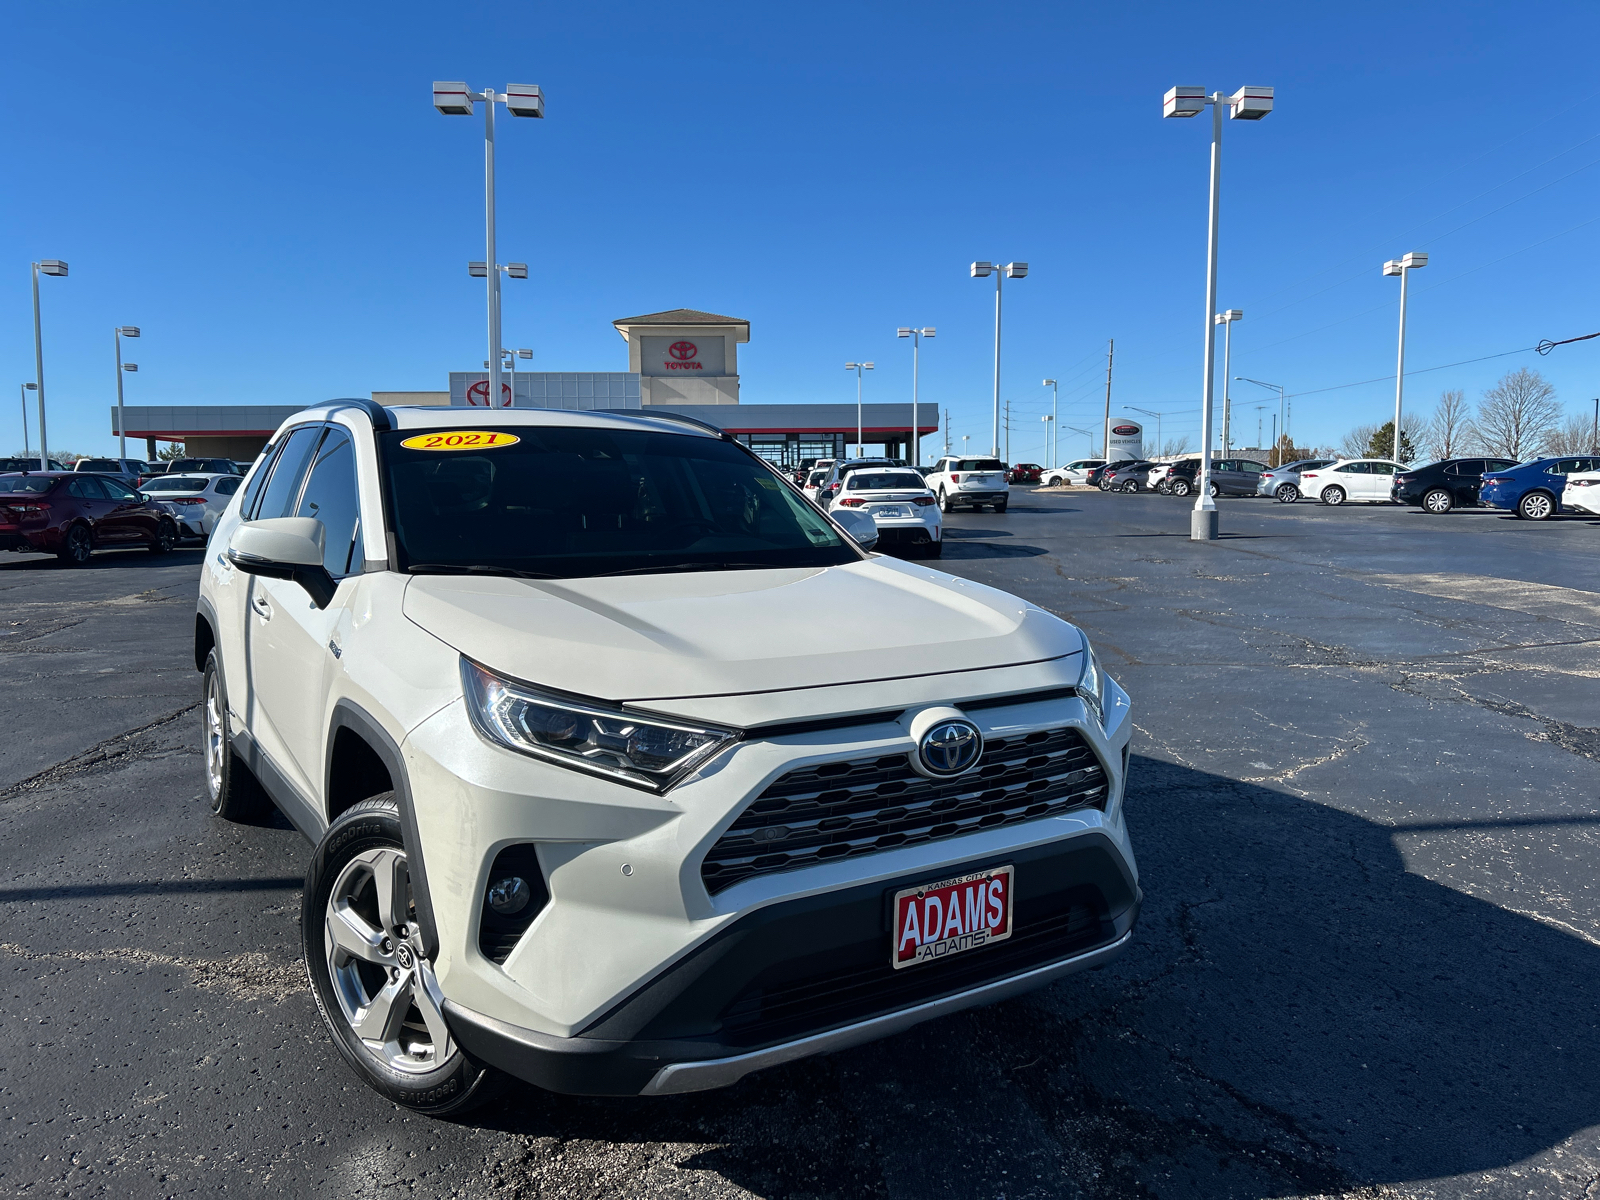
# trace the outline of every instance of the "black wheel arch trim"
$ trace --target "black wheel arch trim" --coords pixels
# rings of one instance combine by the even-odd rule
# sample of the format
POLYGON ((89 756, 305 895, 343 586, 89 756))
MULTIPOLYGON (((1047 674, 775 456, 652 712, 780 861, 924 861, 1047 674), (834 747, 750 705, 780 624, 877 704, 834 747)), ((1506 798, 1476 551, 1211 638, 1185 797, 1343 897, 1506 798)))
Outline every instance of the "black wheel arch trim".
MULTIPOLYGON (((212 648, 218 645, 218 630, 220 626, 214 604, 202 593, 197 602, 197 618, 206 622, 210 629, 212 648)), ((205 657, 200 652, 198 629, 195 648, 196 670, 203 673, 205 665, 205 657)), ((221 655, 219 654, 219 670, 220 672, 221 655)))
POLYGON ((333 761, 332 752, 339 729, 349 729, 369 746, 382 762, 388 772, 398 807, 419 924, 422 929, 423 951, 431 959, 438 953, 439 941, 420 834, 416 819, 414 800, 400 747, 377 720, 353 701, 343 698, 335 703, 326 742, 327 756, 324 771, 325 795, 331 794, 333 761))

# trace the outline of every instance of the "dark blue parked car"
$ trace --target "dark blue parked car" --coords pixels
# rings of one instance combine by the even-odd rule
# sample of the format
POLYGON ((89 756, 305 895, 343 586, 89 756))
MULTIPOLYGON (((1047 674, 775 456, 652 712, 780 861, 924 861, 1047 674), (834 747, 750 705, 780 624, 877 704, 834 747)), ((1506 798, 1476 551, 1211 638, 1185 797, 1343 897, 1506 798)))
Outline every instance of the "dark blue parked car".
POLYGON ((1566 475, 1574 472, 1600 470, 1600 457, 1586 456, 1545 457, 1505 470, 1484 474, 1480 494, 1480 503, 1488 507, 1512 511, 1525 520, 1544 520, 1560 510, 1566 475))

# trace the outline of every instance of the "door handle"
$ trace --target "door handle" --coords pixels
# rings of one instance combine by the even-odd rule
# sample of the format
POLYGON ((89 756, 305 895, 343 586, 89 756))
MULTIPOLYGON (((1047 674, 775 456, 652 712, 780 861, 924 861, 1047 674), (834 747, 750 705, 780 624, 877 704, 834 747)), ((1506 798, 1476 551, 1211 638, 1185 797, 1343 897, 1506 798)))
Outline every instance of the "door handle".
POLYGON ((265 620, 270 620, 273 614, 271 605, 264 596, 258 595, 251 599, 252 606, 258 614, 265 620))

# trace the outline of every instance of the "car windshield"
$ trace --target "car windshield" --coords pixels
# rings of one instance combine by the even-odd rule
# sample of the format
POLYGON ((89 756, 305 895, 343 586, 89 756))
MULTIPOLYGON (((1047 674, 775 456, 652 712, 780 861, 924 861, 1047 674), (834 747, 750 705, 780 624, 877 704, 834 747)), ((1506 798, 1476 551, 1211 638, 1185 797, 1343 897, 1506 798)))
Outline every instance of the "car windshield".
POLYGON ((9 493, 13 494, 20 493, 39 494, 48 491, 57 481, 55 477, 34 475, 17 475, 15 476, 0 476, 0 494, 9 493))
POLYGON ((998 459, 990 458, 961 460, 953 466, 951 470, 974 472, 1004 470, 1003 465, 998 459))
POLYGON ((851 474, 847 480, 847 490, 873 490, 914 488, 923 490, 926 486, 922 477, 911 472, 902 471, 898 472, 872 473, 860 472, 851 474))
POLYGON ((85 459, 78 462, 75 469, 82 471, 109 472, 118 472, 122 470, 121 464, 111 459, 85 459))
POLYGON ((209 481, 203 478, 179 476, 163 476, 148 481, 142 485, 142 490, 149 492, 199 492, 205 490, 209 481))
POLYGON ((406 430, 382 434, 383 464, 401 570, 420 572, 496 572, 562 578, 643 572, 825 566, 860 561, 860 556, 821 514, 761 463, 731 442, 699 435, 596 427, 527 425, 505 429, 512 437, 491 448, 461 449, 443 445, 451 430, 439 430, 438 449, 430 448, 428 431, 406 430))

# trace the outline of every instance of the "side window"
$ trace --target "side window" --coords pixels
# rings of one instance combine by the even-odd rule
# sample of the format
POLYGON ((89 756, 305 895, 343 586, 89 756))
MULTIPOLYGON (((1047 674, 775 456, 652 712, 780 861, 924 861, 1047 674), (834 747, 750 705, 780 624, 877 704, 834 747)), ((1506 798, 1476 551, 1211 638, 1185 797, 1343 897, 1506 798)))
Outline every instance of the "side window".
POLYGON ((282 443, 270 445, 263 450, 259 460, 259 467, 255 472, 240 502, 241 517, 246 520, 253 519, 252 510, 263 486, 271 471, 275 454, 282 443))
POLYGON ((107 498, 105 494, 101 489, 97 480, 91 476, 69 479, 66 490, 68 494, 81 499, 102 500, 107 498))
POLYGON ((271 475, 262 491, 259 503, 251 519, 267 519, 293 515, 292 511, 313 452, 325 428, 320 425, 299 427, 290 433, 272 468, 271 475))
POLYGON ((1392 463, 1372 463, 1368 465, 1372 474, 1377 475, 1394 475, 1396 472, 1396 466, 1392 463))
POLYGON ((1255 473, 1260 473, 1268 470, 1265 465, 1258 462, 1247 460, 1241 460, 1238 466, 1239 470, 1255 473))
POLYGON ((1362 462, 1352 462, 1337 468, 1337 471, 1341 473, 1369 473, 1369 464, 1362 462))
POLYGON ((238 491, 242 481, 241 477, 233 476, 217 479, 215 487, 216 494, 220 496, 232 496, 238 491))
POLYGON ((337 429, 331 429, 317 452, 300 502, 293 516, 316 518, 323 523, 325 531, 324 567, 336 578, 349 574, 359 519, 358 495, 353 447, 347 436, 337 429))
POLYGON ((117 481, 109 479, 96 480, 111 499, 121 502, 138 501, 137 494, 117 481))
POLYGON ((1501 471, 1510 469, 1518 464, 1507 460, 1489 460, 1487 467, 1487 471, 1501 471))

